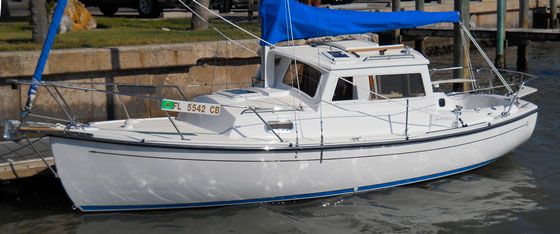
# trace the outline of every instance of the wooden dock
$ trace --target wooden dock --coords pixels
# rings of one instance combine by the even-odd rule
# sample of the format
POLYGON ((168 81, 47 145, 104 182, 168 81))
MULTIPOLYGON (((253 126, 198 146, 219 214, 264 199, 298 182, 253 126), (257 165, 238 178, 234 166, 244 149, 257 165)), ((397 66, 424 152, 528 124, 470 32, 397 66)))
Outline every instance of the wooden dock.
MULTIPOLYGON (((524 28, 506 28, 506 36, 507 40, 516 41, 560 41, 560 29, 546 29, 524 28)), ((415 38, 432 37, 454 37, 454 29, 450 27, 449 28, 433 27, 422 27, 414 29, 401 29, 401 35, 415 38)), ((497 29, 495 28, 474 27, 469 29, 474 37, 484 39, 496 39, 497 29)))
POLYGON ((0 181, 5 181, 19 179, 34 176, 49 170, 48 166, 54 165, 54 159, 48 142, 48 138, 43 138, 41 139, 32 139, 29 141, 33 143, 33 147, 45 157, 44 160, 40 158, 28 144, 26 140, 15 142, 12 141, 0 142, 0 181))

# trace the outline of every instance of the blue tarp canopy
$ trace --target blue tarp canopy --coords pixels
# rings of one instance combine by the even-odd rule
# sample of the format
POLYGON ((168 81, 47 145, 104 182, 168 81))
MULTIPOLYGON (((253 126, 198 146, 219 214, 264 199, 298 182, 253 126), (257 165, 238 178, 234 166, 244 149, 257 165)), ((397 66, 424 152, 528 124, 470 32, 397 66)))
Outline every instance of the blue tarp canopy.
POLYGON ((311 7, 293 0, 261 0, 259 12, 262 21, 261 25, 262 37, 264 40, 274 44, 278 42, 293 39, 304 39, 316 37, 375 32, 379 32, 404 28, 410 28, 437 23, 446 22, 455 23, 459 22, 459 13, 454 11, 450 12, 434 12, 412 11, 390 12, 365 12, 345 10, 334 10, 323 8, 311 7), (290 17, 291 19, 291 28, 293 31, 293 38, 290 31, 290 17))

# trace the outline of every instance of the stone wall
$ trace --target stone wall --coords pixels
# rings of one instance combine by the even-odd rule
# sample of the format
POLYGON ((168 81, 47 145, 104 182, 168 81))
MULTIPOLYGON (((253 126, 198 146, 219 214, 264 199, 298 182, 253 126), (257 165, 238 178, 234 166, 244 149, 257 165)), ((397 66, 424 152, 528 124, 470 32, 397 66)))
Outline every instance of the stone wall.
MULTIPOLYGON (((210 42, 122 47, 95 49, 78 49, 56 50, 51 52, 45 71, 44 80, 92 83, 120 83, 162 85, 176 85, 190 98, 222 89, 250 86, 258 67, 259 60, 256 55, 230 42, 218 41, 210 42)), ((66 100, 82 121, 97 121, 109 118, 125 118, 121 100, 125 103, 132 118, 161 116, 157 102, 128 97, 112 97, 102 93, 60 89, 66 100)), ((19 109, 25 104, 27 96, 27 87, 18 88, 5 83, 9 79, 31 79, 40 52, 32 51, 29 52, 0 52, 0 124, 6 119, 19 119, 19 109)), ((65 116, 54 100, 45 89, 41 88, 34 103, 33 113, 64 118, 65 116)), ((180 98, 179 93, 171 87, 155 89, 158 96, 172 98, 180 98)), ((252 50, 257 51, 258 43, 253 40, 238 41, 252 50)), ((85 87, 105 88, 105 85, 90 85, 85 87)))

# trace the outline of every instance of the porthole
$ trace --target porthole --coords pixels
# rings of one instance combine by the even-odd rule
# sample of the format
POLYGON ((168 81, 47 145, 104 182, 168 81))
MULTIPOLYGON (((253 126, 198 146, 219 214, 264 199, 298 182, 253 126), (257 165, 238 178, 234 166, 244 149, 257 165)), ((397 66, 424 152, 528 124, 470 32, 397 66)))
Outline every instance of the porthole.
POLYGON ((445 107, 446 103, 445 99, 444 98, 440 98, 438 102, 440 107, 445 107))

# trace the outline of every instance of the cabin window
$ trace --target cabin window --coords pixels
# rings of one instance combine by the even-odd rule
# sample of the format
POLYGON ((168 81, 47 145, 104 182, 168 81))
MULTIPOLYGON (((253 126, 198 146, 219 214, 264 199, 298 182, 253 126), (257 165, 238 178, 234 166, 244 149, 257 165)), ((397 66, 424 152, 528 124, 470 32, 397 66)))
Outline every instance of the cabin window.
POLYGON ((353 77, 343 77, 342 79, 338 79, 337 85, 335 89, 334 95, 332 100, 335 101, 354 100, 354 92, 353 77), (353 82, 351 83, 348 82, 353 82))
POLYGON ((310 97, 314 97, 318 88, 319 82, 321 78, 322 73, 310 66, 306 64, 292 61, 284 77, 282 82, 287 85, 299 89, 310 97), (297 84, 299 80, 299 85, 297 84))
MULTIPOLYGON (((371 87, 373 91, 374 89, 377 90, 376 92, 386 97, 391 98, 399 98, 414 97, 425 96, 425 92, 423 84, 422 77, 420 73, 413 73, 409 74, 382 75, 378 75, 374 78, 376 87, 371 87)), ((375 98, 371 97, 374 99, 378 99, 380 98, 375 98)))

